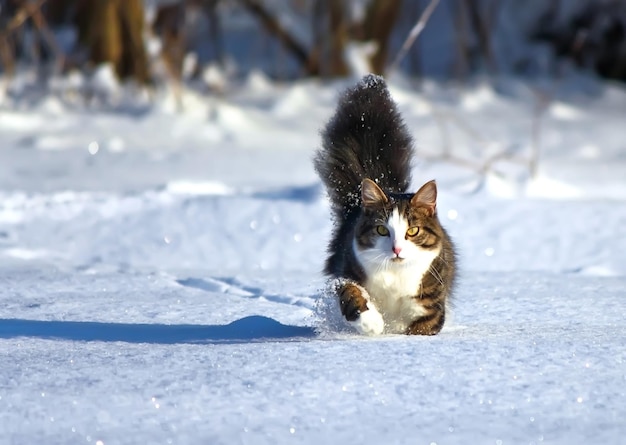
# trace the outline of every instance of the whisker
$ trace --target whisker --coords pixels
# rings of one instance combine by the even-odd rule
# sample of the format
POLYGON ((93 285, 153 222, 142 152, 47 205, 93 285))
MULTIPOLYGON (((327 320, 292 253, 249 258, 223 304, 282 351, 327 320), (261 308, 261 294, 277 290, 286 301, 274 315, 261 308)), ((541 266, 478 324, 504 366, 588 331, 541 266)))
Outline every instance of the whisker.
POLYGON ((443 286, 444 285, 443 280, 443 278, 438 270, 431 265, 430 267, 429 265, 429 271, 434 278, 436 279, 439 284, 443 286))
POLYGON ((438 257, 445 265, 450 266, 450 263, 440 255, 438 257))
POLYGON ((383 252, 378 251, 376 252, 370 252, 369 258, 369 262, 375 266, 375 270, 377 274, 378 273, 387 269, 387 265, 388 261, 387 255, 383 252))
POLYGON ((388 268, 389 261, 385 254, 381 254, 382 258, 382 261, 379 263, 377 272, 386 271, 388 268))
POLYGON ((431 265, 429 268, 431 272, 431 274, 433 274, 440 284, 443 285, 443 278, 441 274, 441 272, 431 265))

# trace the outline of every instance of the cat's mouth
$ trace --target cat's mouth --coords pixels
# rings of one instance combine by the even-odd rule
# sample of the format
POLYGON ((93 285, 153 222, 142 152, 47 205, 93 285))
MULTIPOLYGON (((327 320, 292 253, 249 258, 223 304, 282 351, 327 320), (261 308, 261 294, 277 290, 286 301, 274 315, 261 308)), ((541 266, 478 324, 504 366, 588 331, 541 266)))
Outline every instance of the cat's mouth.
POLYGON ((400 263, 404 261, 404 258, 397 256, 393 257, 392 256, 391 261, 394 263, 400 263))

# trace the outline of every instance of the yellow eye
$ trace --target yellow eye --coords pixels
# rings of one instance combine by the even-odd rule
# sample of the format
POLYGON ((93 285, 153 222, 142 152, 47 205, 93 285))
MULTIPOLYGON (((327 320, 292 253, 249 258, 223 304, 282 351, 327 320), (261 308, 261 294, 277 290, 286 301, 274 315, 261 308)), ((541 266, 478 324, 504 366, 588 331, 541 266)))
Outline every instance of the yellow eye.
POLYGON ((418 234, 419 230, 419 228, 417 227, 411 227, 407 230, 406 234, 411 237, 412 237, 418 234))
POLYGON ((386 226, 382 225, 378 225, 376 228, 377 233, 381 236, 387 236, 389 235, 389 231, 386 226))

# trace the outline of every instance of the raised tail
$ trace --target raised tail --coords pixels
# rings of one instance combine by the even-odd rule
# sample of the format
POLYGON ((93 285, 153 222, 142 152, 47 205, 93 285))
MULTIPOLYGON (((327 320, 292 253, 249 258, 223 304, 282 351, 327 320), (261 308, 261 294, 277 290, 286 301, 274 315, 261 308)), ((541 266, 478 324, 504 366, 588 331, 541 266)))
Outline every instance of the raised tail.
POLYGON ((356 86, 347 90, 340 99, 335 115, 329 121, 322 133, 322 148, 318 150, 314 159, 315 168, 326 187, 335 217, 343 221, 360 207, 360 189, 363 179, 368 178, 374 180, 385 192, 400 193, 407 192, 411 181, 411 161, 413 154, 413 146, 412 139, 406 127, 382 77, 370 74, 362 79, 356 86))

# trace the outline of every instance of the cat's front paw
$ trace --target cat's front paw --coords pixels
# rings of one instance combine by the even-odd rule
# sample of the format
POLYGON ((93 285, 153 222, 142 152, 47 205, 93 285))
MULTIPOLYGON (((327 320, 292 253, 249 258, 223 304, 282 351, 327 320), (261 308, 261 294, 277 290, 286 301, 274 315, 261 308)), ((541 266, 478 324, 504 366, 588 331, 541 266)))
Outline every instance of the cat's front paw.
POLYGON ((381 335, 384 331, 385 324, 382 315, 378 311, 370 302, 369 304, 370 308, 368 310, 361 312, 357 320, 349 323, 359 332, 364 335, 381 335))
POLYGON ((383 333, 384 329, 384 321, 382 316, 369 300, 369 296, 366 290, 361 286, 353 282, 342 282, 338 284, 337 291, 339 298, 340 308, 342 313, 348 322, 360 333, 366 335, 379 335, 383 333))
POLYGON ((363 287, 351 282, 340 283, 337 291, 338 293, 341 312, 348 321, 355 321, 359 318, 360 314, 368 310, 367 299, 366 297, 367 293, 363 287))

